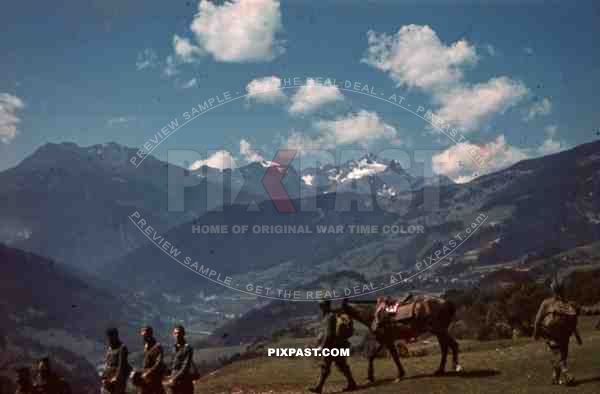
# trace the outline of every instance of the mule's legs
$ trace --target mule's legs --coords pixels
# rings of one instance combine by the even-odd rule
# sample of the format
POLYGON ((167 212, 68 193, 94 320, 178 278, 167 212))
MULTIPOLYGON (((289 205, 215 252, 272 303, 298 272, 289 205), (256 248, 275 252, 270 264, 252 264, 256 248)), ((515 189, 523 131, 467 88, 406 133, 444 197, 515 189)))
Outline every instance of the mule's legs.
POLYGON ((369 354, 368 365, 368 378, 369 382, 373 383, 375 381, 374 374, 374 360, 383 347, 382 343, 378 342, 377 345, 374 350, 373 349, 370 355, 369 354))
POLYGON ((448 343, 452 352, 453 360, 453 367, 455 371, 456 372, 460 372, 462 371, 462 367, 459 362, 459 346, 456 340, 448 333, 447 335, 448 341, 448 343))
POLYGON ((405 371, 400 360, 399 354, 394 342, 392 342, 385 345, 388 349, 397 368, 397 377, 396 382, 400 381, 405 375, 405 371))
POLYGON ((448 340, 448 336, 444 334, 437 334, 437 337, 438 341, 441 351, 441 357, 440 364, 437 370, 436 370, 434 374, 437 375, 441 375, 445 373, 445 368, 447 360, 448 349, 449 345, 448 340))

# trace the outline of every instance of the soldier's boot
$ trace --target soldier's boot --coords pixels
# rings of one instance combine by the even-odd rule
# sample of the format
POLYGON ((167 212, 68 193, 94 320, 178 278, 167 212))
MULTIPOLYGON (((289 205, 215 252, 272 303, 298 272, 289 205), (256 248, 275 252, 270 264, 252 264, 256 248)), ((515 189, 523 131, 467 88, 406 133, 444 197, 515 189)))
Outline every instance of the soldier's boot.
POLYGON ((309 386, 308 391, 313 392, 311 393, 321 394, 326 380, 330 372, 330 370, 322 367, 318 382, 316 386, 310 387, 309 386))
POLYGON ((345 392, 349 392, 357 390, 358 387, 356 383, 353 379, 351 376, 349 381, 345 388, 344 386, 342 391, 345 392))
POLYGON ((341 369, 342 374, 343 374, 347 381, 347 385, 346 386, 343 390, 345 392, 353 391, 357 389, 357 385, 351 373, 349 366, 346 366, 341 369))
POLYGON ((573 385, 573 384, 575 380, 573 376, 568 372, 568 369, 564 368, 561 369, 562 377, 560 380, 560 384, 565 384, 563 385, 569 386, 573 385))

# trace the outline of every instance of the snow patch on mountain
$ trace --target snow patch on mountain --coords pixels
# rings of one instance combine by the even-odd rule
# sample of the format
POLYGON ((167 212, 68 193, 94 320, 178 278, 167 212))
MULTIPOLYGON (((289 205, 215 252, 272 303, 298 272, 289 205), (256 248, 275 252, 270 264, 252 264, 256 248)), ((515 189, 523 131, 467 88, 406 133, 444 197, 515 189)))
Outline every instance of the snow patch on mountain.
POLYGON ((384 171, 387 169, 387 165, 375 162, 370 163, 363 159, 359 162, 357 166, 350 171, 341 181, 342 183, 346 180, 355 180, 363 178, 368 176, 372 176, 376 174, 384 171))
POLYGON ((302 176, 302 178, 301 178, 305 184, 309 186, 313 186, 313 184, 314 176, 313 176, 309 174, 302 176))
POLYGON ((272 161, 263 160, 259 162, 261 163, 261 165, 266 168, 271 167, 279 167, 280 165, 279 163, 272 161))

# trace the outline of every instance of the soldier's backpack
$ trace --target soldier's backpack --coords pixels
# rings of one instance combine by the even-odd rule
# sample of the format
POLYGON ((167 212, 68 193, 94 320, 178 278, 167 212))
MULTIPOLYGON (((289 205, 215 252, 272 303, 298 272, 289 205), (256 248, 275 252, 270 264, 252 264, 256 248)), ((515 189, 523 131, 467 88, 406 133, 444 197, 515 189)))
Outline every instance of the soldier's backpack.
POLYGON ((350 316, 344 313, 338 313, 336 316, 336 338, 346 340, 353 336, 353 321, 350 316))
POLYGON ((577 325, 578 312, 575 306, 567 302, 557 301, 548 307, 546 314, 542 320, 543 334, 548 339, 556 340, 562 338, 567 333, 572 333, 577 325))

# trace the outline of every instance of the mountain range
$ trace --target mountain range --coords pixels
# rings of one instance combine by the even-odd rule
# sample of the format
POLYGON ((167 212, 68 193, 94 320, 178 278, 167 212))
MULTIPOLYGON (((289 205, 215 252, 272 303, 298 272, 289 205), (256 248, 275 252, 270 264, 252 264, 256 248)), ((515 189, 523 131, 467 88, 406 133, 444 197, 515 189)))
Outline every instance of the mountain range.
MULTIPOLYGON (((268 200, 269 196, 262 181, 272 162, 256 161, 233 171, 229 170, 222 171, 205 166, 191 171, 149 156, 136 168, 128 160, 136 154, 136 150, 112 143, 81 147, 72 143, 49 143, 42 146, 15 167, 0 173, 0 201, 4 203, 0 207, 0 242, 61 261, 82 271, 95 273, 107 262, 120 257, 140 246, 144 241, 126 218, 136 211, 153 222, 157 232, 164 232, 177 225, 187 222, 220 205, 240 204, 268 200), (169 210, 169 196, 173 196, 173 190, 169 191, 169 171, 199 178, 196 186, 185 188, 183 205, 185 209, 179 212, 169 210)), ((282 182, 288 194, 293 198, 325 193, 338 185, 341 190, 349 189, 350 184, 359 185, 352 190, 359 193, 371 193, 375 173, 380 170, 383 179, 390 179, 394 171, 393 163, 376 163, 368 157, 361 160, 348 162, 341 166, 328 169, 328 184, 307 182, 312 170, 300 172, 289 166, 282 182)), ((378 179, 375 188, 378 192, 398 193, 402 183, 387 185, 378 179)), ((397 180, 409 179, 414 185, 425 183, 424 179, 416 180, 398 168, 397 180)))
POLYGON ((231 278, 232 286, 251 284, 284 289, 320 289, 381 282, 392 273, 414 271, 416 262, 426 260, 475 223, 478 229, 444 260, 444 268, 427 271, 415 278, 412 287, 448 288, 447 280, 459 280, 462 274, 479 268, 521 259, 541 258, 600 240, 600 142, 592 142, 552 155, 524 161, 464 184, 455 184, 444 177, 424 179, 408 174, 396 161, 379 161, 369 155, 343 164, 298 170, 289 167, 282 182, 297 212, 283 214, 269 198, 261 181, 273 163, 257 161, 232 171, 203 167, 192 170, 171 165, 149 156, 137 169, 127 161, 137 151, 113 143, 83 147, 68 143, 44 145, 15 167, 0 173, 0 238, 3 262, 8 269, 3 277, 3 331, 21 333, 28 340, 70 349, 50 336, 86 338, 90 354, 76 354, 91 360, 101 352, 99 327, 111 320, 133 325, 150 322, 162 328, 181 320, 195 333, 211 332, 265 301, 254 295, 236 292, 207 280, 167 256, 151 238, 165 240, 190 260, 231 278), (305 227, 313 231, 300 234, 279 233, 203 234, 193 229, 226 225, 230 229, 235 225, 305 227), (318 226, 337 226, 422 226, 423 232, 398 234, 337 232, 317 233, 318 226), (183 212, 168 211, 170 170, 191 178, 196 186, 185 189, 183 212), (131 217, 134 212, 154 229, 153 237, 137 228, 131 217), (222 190, 225 203, 221 208, 208 201, 210 189, 222 190), (452 272, 452 278, 436 278, 436 272, 452 272))
MULTIPOLYGON (((299 212, 291 214, 279 213, 271 201, 264 200, 251 212, 246 204, 236 204, 206 213, 190 222, 175 227, 164 234, 164 238, 173 242, 187 256, 237 279, 254 283, 259 280, 266 285, 297 286, 316 280, 321 275, 339 271, 355 271, 371 279, 378 279, 383 273, 405 270, 449 242, 457 232, 465 230, 482 215, 488 219, 453 255, 457 258, 483 264, 492 264, 519 258, 525 255, 544 255, 598 240, 600 236, 600 204, 597 198, 600 143, 596 142, 554 155, 521 162, 499 172, 483 176, 467 184, 440 182, 436 185, 385 196, 342 191, 318 194, 310 212, 301 209, 307 199, 296 199, 292 202, 299 212), (212 234, 194 234, 192 226, 217 225, 292 225, 296 226, 335 225, 422 225, 426 230, 421 234, 353 234, 346 231, 340 234, 212 234), (431 209, 426 202, 428 193, 439 194, 439 208, 431 209), (335 207, 343 201, 353 201, 359 205, 351 211, 341 211, 335 207)), ((211 284, 155 251, 156 246, 149 244, 106 266, 106 277, 114 277, 120 271, 120 280, 134 286, 148 287, 143 283, 154 283, 160 276, 161 288, 182 291, 200 286, 211 288, 211 284), (169 275, 158 276, 161 271, 169 275)))

